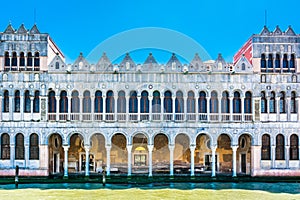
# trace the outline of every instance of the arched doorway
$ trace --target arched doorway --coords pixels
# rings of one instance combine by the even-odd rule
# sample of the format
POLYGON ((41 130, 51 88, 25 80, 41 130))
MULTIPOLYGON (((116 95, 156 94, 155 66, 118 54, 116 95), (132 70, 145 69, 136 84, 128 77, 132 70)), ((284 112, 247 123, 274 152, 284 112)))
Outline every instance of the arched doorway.
POLYGON ((153 159, 152 157, 153 163, 153 172, 159 174, 169 174, 170 168, 170 157, 169 144, 168 137, 164 134, 160 134, 162 133, 158 134, 154 137, 154 138, 153 159))
POLYGON ((190 169, 191 155, 189 145, 190 145, 189 138, 186 134, 178 134, 175 139, 174 158, 174 163, 173 161, 174 169, 174 173, 181 174, 188 174, 190 169))
POLYGON ((91 169, 89 170, 92 172, 102 172, 103 168, 106 166, 107 162, 105 142, 105 137, 101 134, 97 133, 93 135, 90 140, 90 147, 91 145, 90 152, 90 158, 93 160, 90 160, 91 169))
POLYGON ((251 137, 247 134, 242 134, 239 138, 237 153, 237 171, 238 173, 250 175, 251 173, 251 137))
POLYGON ((219 159, 219 164, 216 171, 217 171, 224 174, 228 173, 231 174, 232 172, 233 167, 232 162, 233 155, 231 145, 231 140, 229 136, 225 134, 221 134, 218 138, 217 142, 218 146, 217 147, 216 154, 219 155, 218 161, 219 159))
MULTIPOLYGON (((209 136, 205 134, 199 134, 196 139, 195 157, 195 173, 199 173, 210 172, 212 171, 212 156, 211 145, 211 141, 209 136)), ((217 155, 216 157, 216 163, 215 161, 216 167, 217 165, 217 155)), ((217 171, 217 167, 216 168, 217 171)))
POLYGON ((111 165, 110 172, 112 173, 116 173, 127 174, 128 170, 128 155, 126 147, 127 147, 127 141, 125 136, 121 133, 117 133, 115 134, 114 134, 111 140, 111 148, 110 157, 111 165))
POLYGON ((142 133, 138 133, 133 137, 132 153, 133 162, 131 163, 133 164, 132 168, 132 172, 135 173, 148 173, 149 169, 148 168, 149 163, 148 147, 148 141, 147 137, 143 134, 142 133))
POLYGON ((49 160, 49 174, 56 174, 63 173, 63 172, 64 152, 62 146, 62 137, 58 134, 55 133, 50 136, 48 140, 48 144, 49 160))
POLYGON ((69 170, 68 170, 70 173, 75 172, 85 172, 86 166, 86 153, 84 147, 84 142, 83 138, 80 134, 76 133, 70 137, 70 147, 68 151, 68 162, 69 170))

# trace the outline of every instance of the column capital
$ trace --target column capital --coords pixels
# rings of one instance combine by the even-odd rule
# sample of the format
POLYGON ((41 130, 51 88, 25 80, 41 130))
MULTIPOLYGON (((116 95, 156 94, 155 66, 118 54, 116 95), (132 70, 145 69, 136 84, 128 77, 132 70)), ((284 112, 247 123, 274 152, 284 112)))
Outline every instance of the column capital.
POLYGON ((68 145, 62 145, 62 146, 64 150, 64 151, 68 151, 68 150, 70 146, 68 145))
POLYGON ((132 150, 132 145, 127 145, 126 147, 128 152, 131 152, 132 150))
POLYGON ((106 145, 106 147, 105 145, 106 151, 110 151, 111 150, 111 146, 110 145, 106 145))
POLYGON ((194 151, 196 149, 196 145, 194 144, 190 144, 189 148, 190 148, 191 151, 194 151))
POLYGON ((237 150, 239 146, 237 145, 232 145, 231 147, 233 151, 237 151, 237 150))
POLYGON ((213 145, 210 147, 212 151, 216 151, 217 147, 217 145, 213 145))
POLYGON ((151 145, 147 145, 149 153, 150 152, 152 152, 154 147, 154 145, 152 143, 151 145))
POLYGON ((173 144, 169 144, 168 147, 170 151, 174 151, 175 147, 175 145, 173 144))
POLYGON ((87 151, 89 151, 91 147, 89 146, 84 146, 84 149, 87 151))

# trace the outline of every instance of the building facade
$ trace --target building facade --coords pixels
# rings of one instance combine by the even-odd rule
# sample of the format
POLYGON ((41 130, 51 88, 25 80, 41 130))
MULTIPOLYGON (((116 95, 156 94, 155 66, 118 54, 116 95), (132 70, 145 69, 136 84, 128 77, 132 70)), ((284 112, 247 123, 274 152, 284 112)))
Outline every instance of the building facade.
POLYGON ((35 24, 29 31, 22 25, 16 30, 10 25, 0 35, 0 96, 0 146, 0 176, 14 175, 16 166, 20 167, 20 175, 33 176, 47 176, 53 174, 62 174, 66 177, 72 173, 81 173, 87 175, 100 172, 105 166, 108 175, 119 174, 144 174, 150 176, 161 174, 171 175, 184 174, 195 176, 208 174, 213 177, 221 174, 261 176, 300 176, 299 146, 300 120, 300 87, 298 83, 300 68, 300 38, 290 26, 284 33, 278 26, 272 33, 265 26, 261 33, 252 35, 234 57, 234 63, 226 63, 220 54, 216 60, 202 61, 197 53, 190 63, 182 64, 174 53, 166 64, 158 64, 151 52, 143 64, 136 64, 127 53, 121 63, 111 63, 105 52, 96 64, 90 64, 81 53, 73 64, 66 64, 64 56, 48 34, 40 32, 35 24))

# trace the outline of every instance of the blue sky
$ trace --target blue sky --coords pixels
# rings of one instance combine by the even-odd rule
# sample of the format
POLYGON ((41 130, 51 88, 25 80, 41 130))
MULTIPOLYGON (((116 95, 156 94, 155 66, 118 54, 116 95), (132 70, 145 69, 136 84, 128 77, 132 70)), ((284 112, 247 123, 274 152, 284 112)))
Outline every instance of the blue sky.
MULTIPOLYGON (((3 31, 10 20, 15 29, 23 22, 28 29, 34 24, 34 8, 36 11, 36 22, 41 32, 46 32, 50 34, 53 39, 63 52, 67 58, 67 62, 73 62, 81 51, 86 56, 100 43, 111 36, 130 29, 146 27, 158 27, 170 29, 180 32, 192 38, 204 47, 211 57, 215 59, 220 52, 227 61, 231 61, 234 54, 253 33, 259 33, 263 28, 265 21, 265 10, 267 10, 267 26, 273 31, 278 24, 282 30, 286 30, 288 25, 292 25, 293 29, 300 34, 300 17, 299 10, 300 4, 299 0, 287 0, 283 1, 271 0, 253 0, 249 1, 233 0, 221 1, 223 0, 190 0, 180 1, 174 0, 170 1, 156 0, 133 0, 129 1, 123 0, 114 0, 110 1, 94 0, 77 1, 63 0, 42 1, 34 0, 15 0, 1 2, 0 23, 0 30, 3 31)), ((156 59, 161 63, 166 62, 169 58, 164 55, 156 59)), ((148 52, 144 56, 138 54, 133 58, 142 60, 146 59, 148 52)))

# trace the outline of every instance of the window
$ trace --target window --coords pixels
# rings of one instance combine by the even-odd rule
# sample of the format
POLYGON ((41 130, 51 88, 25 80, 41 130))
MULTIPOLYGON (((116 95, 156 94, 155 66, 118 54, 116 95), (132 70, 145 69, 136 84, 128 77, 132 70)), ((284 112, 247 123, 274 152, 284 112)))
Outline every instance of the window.
POLYGON ((9 93, 6 89, 4 92, 4 98, 3 102, 4 100, 3 105, 3 112, 9 112, 9 93))
POLYGON ((39 52, 35 52, 34 61, 35 72, 36 71, 38 71, 40 66, 40 61, 39 52))
POLYGON ((34 133, 30 135, 30 140, 29 159, 32 160, 39 160, 39 138, 37 134, 34 133))
POLYGON ((275 96, 275 92, 271 92, 270 99, 269 107, 270 105, 269 112, 272 113, 276 113, 276 107, 275 96))
POLYGON ((235 93, 234 91, 233 106, 233 113, 241 113, 241 102, 240 93, 236 91, 235 93))
POLYGON ((56 92, 52 91, 50 93, 49 91, 48 100, 48 112, 51 113, 56 113, 56 102, 55 93, 56 92))
POLYGON ((267 113, 267 101, 266 97, 265 92, 261 92, 261 113, 267 113))
POLYGON ((211 94, 210 103, 210 113, 218 113, 218 101, 217 92, 213 91, 211 94))
MULTIPOLYGON (((9 52, 5 52, 5 66, 10 67, 10 59, 9 52)), ((9 69, 9 68, 8 67, 8 69, 9 69)))
POLYGON ((15 52, 13 52, 12 57, 12 66, 17 66, 17 53, 15 52))
POLYGON ((14 104, 14 112, 20 112, 20 92, 18 89, 16 92, 15 90, 14 104))
POLYGON ((80 105, 79 95, 78 91, 73 91, 71 97, 72 95, 71 100, 71 112, 74 113, 79 113, 80 111, 79 107, 80 105))
POLYGON ((83 99, 83 113, 91 113, 91 102, 90 93, 89 91, 85 91, 83 95, 84 96, 83 99))
POLYGON ((29 71, 33 69, 31 68, 33 65, 33 59, 32 54, 30 51, 27 55, 27 70, 29 71))
POLYGON ((252 97, 251 92, 247 91, 249 92, 246 92, 244 102, 244 112, 247 113, 252 113, 252 97))
POLYGON ((152 108, 152 112, 155 113, 160 113, 161 111, 161 102, 160 93, 158 91, 154 91, 153 93, 152 108))
POLYGON ((137 113, 138 109, 138 105, 137 94, 135 91, 131 91, 133 92, 130 92, 129 107, 129 112, 132 113, 137 113))
POLYGON ((68 103, 67 92, 65 91, 61 91, 60 96, 59 105, 60 106, 59 110, 60 108, 59 112, 62 113, 68 113, 68 103))
POLYGON ((269 54, 268 61, 268 71, 271 72, 273 71, 273 55, 271 54, 269 54))
POLYGON ((266 59, 265 54, 261 54, 261 71, 264 72, 266 71, 266 59))
POLYGON ((148 93, 147 91, 143 91, 141 94, 141 102, 140 107, 141 105, 140 112, 143 113, 149 113, 149 106, 148 93))
POLYGON ((1 139, 1 159, 5 160, 9 160, 10 158, 10 137, 7 133, 3 133, 5 134, 2 134, 1 139))
POLYGON ((107 93, 106 104, 106 113, 114 113, 114 95, 112 91, 108 91, 107 93))
POLYGON ((297 135, 296 134, 292 134, 294 135, 291 135, 290 140, 290 160, 299 160, 299 140, 297 135))
POLYGON ((201 113, 207 113, 207 104, 206 93, 203 91, 202 90, 199 94, 198 107, 198 112, 201 113))
POLYGON ((286 112, 285 107, 285 93, 284 92, 280 92, 280 98, 279 102, 280 100, 279 105, 280 113, 285 113, 286 112))
POLYGON ((183 93, 181 91, 177 91, 179 92, 176 92, 175 107, 175 113, 184 113, 184 104, 183 93))
POLYGON ((293 54, 291 54, 290 60, 289 71, 294 72, 295 72, 295 55, 293 54))
POLYGON ((59 69, 59 62, 56 62, 55 65, 55 69, 59 69))
POLYGON ((283 70, 284 72, 288 72, 289 71, 288 66, 288 61, 287 54, 284 54, 283 57, 283 70))
POLYGON ((223 113, 227 113, 231 112, 229 110, 230 107, 229 96, 228 92, 224 91, 222 94, 222 98, 221 103, 222 107, 221 105, 221 112, 223 113))
POLYGON ((242 63, 242 67, 241 67, 244 72, 246 68, 246 67, 245 63, 242 63))
POLYGON ((271 151, 270 147, 271 149, 270 144, 270 136, 268 134, 264 134, 262 137, 262 142, 261 155, 261 159, 264 160, 271 160, 271 156, 270 151, 271 153, 270 149, 271 151))
POLYGON ((95 105, 94 111, 95 109, 95 113, 103 113, 103 103, 102 92, 100 91, 96 91, 95 96, 95 103, 94 107, 95 105))
POLYGON ((39 113, 40 108, 39 104, 40 106, 40 100, 39 95, 40 97, 39 91, 35 91, 34 95, 33 106, 33 112, 35 113, 39 113))
POLYGON ((20 54, 19 63, 20 67, 23 67, 21 68, 20 69, 20 70, 24 70, 25 62, 25 57, 24 52, 21 52, 20 54))
POLYGON ((296 94, 293 90, 293 92, 291 92, 291 102, 290 100, 291 108, 291 113, 297 113, 297 109, 296 104, 297 106, 296 101, 296 94))
POLYGON ((189 91, 188 93, 187 104, 187 113, 195 113, 195 102, 194 93, 193 91, 189 91))
POLYGON ((26 90, 24 96, 24 112, 26 113, 30 113, 31 111, 31 105, 30 94, 28 90, 26 90))
POLYGON ((170 113, 174 112, 172 110, 172 95, 170 91, 166 91, 164 94, 164 112, 166 113, 170 113))
POLYGON ((19 133, 18 133, 15 138, 15 159, 18 160, 23 160, 24 158, 24 138, 23 134, 19 133))
POLYGON ((285 150, 284 137, 282 134, 278 134, 276 137, 276 154, 275 159, 278 160, 283 160, 285 159, 284 150, 285 150))
POLYGON ((276 54, 275 63, 276 72, 280 72, 280 67, 281 69, 280 62, 280 55, 278 54, 276 54))
POLYGON ((120 113, 126 113, 126 102, 125 93, 124 91, 120 91, 118 94, 117 107, 117 112, 120 113))

